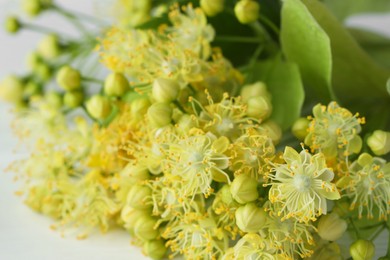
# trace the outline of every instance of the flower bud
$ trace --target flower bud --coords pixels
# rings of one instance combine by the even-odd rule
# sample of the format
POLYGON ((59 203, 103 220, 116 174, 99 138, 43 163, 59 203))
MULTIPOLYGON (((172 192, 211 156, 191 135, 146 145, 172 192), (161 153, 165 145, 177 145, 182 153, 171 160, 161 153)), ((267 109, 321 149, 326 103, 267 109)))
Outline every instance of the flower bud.
POLYGON ((168 103, 174 101, 178 96, 180 88, 179 84, 174 80, 170 79, 162 78, 158 78, 154 81, 153 85, 152 94, 154 99, 158 102, 166 102, 168 103))
POLYGON ((112 110, 112 106, 110 101, 107 97, 99 95, 94 95, 87 101, 86 106, 88 112, 93 118, 98 119, 103 119, 107 118, 110 114, 112 110))
POLYGON ((46 36, 45 36, 38 45, 37 52, 44 58, 49 59, 53 59, 59 56, 61 52, 61 49, 58 36, 54 34, 50 34, 46 36))
POLYGON ((159 259, 163 259, 167 251, 167 249, 165 246, 164 242, 161 240, 152 240, 145 242, 145 243, 143 247, 144 253, 151 258, 154 259, 158 260, 159 259))
POLYGON ((30 97, 41 93, 41 88, 37 83, 30 81, 25 85, 24 91, 24 95, 28 97, 30 97))
POLYGON ((280 141, 282 137, 282 131, 279 125, 278 124, 271 120, 267 120, 267 121, 261 124, 261 131, 262 133, 267 135, 270 137, 274 144, 278 144, 280 141))
POLYGON ((216 15, 222 12, 224 8, 225 0, 201 0, 200 3, 200 5, 202 9, 206 15, 211 17, 216 15))
POLYGON ((71 108, 75 108, 80 106, 83 102, 84 100, 84 93, 81 91, 69 91, 71 92, 66 92, 64 96, 64 103, 67 107, 71 108))
POLYGON ((371 241, 367 240, 360 239, 356 241, 350 246, 350 253, 353 259, 354 260, 372 260, 375 254, 375 246, 371 241))
POLYGON ((254 233, 259 232, 264 225, 267 217, 265 212, 264 209, 258 207, 253 203, 249 203, 244 206, 239 207, 236 211, 235 213, 236 221, 237 226, 243 231, 245 232, 254 233))
POLYGON ((259 195, 257 189, 257 183, 256 179, 255 179, 250 176, 245 174, 241 174, 235 178, 231 184, 230 191, 232 195, 233 198, 238 202, 242 204, 248 203, 253 201, 257 199, 259 195))
POLYGON ((21 28, 21 24, 19 20, 16 17, 12 16, 8 16, 5 22, 5 28, 8 33, 13 34, 17 33, 20 29, 21 28))
POLYGON ((45 100, 52 106, 56 108, 60 108, 62 105, 62 98, 60 94, 53 91, 51 91, 45 94, 45 100))
POLYGON ((173 111, 169 104, 165 103, 155 103, 149 108, 147 113, 149 121, 154 125, 158 127, 162 127, 167 125, 170 124, 173 111))
POLYGON ((368 145, 375 155, 384 155, 390 152, 390 132, 388 132, 380 130, 376 130, 372 135, 368 137, 367 142, 368 145))
POLYGON ((225 204, 229 205, 234 202, 232 195, 230 191, 230 189, 229 185, 224 185, 218 192, 219 195, 221 199, 225 204))
POLYGON ((177 130, 178 128, 179 132, 187 134, 190 130, 196 126, 195 119, 194 121, 193 117, 187 114, 183 114, 179 119, 176 125, 177 125, 177 130))
POLYGON ((138 209, 146 209, 150 206, 146 204, 147 200, 151 197, 152 193, 151 189, 147 186, 139 184, 135 184, 137 185, 132 186, 128 193, 126 203, 132 207, 138 209))
POLYGON ((29 69, 35 71, 36 67, 42 62, 43 62, 41 56, 37 53, 39 52, 33 51, 27 55, 26 63, 29 69))
POLYGON ((135 184, 139 181, 146 180, 150 178, 150 175, 148 171, 145 167, 133 164, 134 163, 129 163, 120 171, 121 178, 126 179, 126 182, 130 183, 135 184))
POLYGON ((0 83, 0 99, 1 99, 7 102, 13 103, 17 103, 23 100, 23 83, 18 77, 11 75, 2 80, 0 83))
POLYGON ((68 91, 79 89, 81 85, 81 76, 79 71, 69 66, 65 65, 66 66, 61 67, 57 74, 57 82, 59 86, 68 91))
POLYGON ((44 81, 48 81, 52 76, 52 71, 48 64, 41 62, 36 66, 34 70, 36 74, 39 78, 40 80, 44 81))
POLYGON ((130 88, 129 82, 128 81, 126 77, 121 73, 112 73, 106 78, 104 86, 104 91, 107 95, 112 96, 121 96, 127 92, 130 88))
POLYGON ((254 118, 264 120, 268 118, 271 114, 272 110, 272 106, 270 101, 267 97, 263 96, 254 96, 247 101, 247 115, 254 118))
POLYGON ((294 136, 300 140, 304 140, 308 133, 308 129, 310 122, 307 118, 302 118, 304 117, 297 119, 294 123, 292 127, 292 132, 294 136))
POLYGON ((146 218, 150 216, 150 214, 148 211, 135 209, 127 205, 125 205, 122 210, 121 213, 121 219, 124 223, 124 226, 128 232, 132 235, 134 235, 134 230, 135 224, 137 220, 142 218, 146 218))
POLYGON ((260 13, 260 6, 257 1, 253 0, 240 0, 240 1, 236 3, 234 10, 236 16, 240 23, 245 24, 251 23, 256 21, 259 17, 260 13))
POLYGON ((146 240, 144 241, 156 239, 158 237, 159 233, 158 229, 156 228, 157 220, 152 217, 148 216, 144 216, 136 220, 134 227, 134 232, 135 236, 142 240, 146 240))
POLYGON ((24 0, 22 3, 22 8, 24 12, 30 16, 37 16, 41 12, 43 8, 40 0, 24 0))
POLYGON ((338 214, 333 212, 327 215, 323 215, 320 219, 318 223, 318 233, 321 238, 330 241, 335 241, 339 239, 344 233, 347 229, 348 226, 346 221, 340 218, 338 214))
POLYGON ((240 94, 244 103, 248 102, 249 99, 255 96, 266 96, 264 97, 270 98, 270 95, 264 82, 257 82, 256 83, 248 85, 246 85, 241 89, 241 93, 240 94))

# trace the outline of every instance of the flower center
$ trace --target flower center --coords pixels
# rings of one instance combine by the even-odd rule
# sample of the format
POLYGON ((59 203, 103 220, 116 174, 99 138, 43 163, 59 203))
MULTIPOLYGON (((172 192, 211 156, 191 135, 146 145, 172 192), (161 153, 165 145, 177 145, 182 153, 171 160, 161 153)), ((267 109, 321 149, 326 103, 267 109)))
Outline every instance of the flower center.
POLYGON ((296 175, 294 177, 293 183, 295 187, 298 191, 303 192, 308 191, 312 185, 311 180, 312 179, 308 176, 300 174, 296 175))

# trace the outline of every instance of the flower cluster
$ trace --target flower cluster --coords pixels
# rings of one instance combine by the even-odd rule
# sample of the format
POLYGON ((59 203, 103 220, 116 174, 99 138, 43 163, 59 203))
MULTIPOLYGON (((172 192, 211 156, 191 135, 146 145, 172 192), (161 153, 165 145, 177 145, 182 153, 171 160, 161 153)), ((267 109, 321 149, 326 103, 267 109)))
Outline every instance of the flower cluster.
MULTIPOLYGON (((333 102, 314 106, 312 115, 302 119, 292 115, 301 99, 285 108, 284 104, 290 97, 281 90, 283 84, 287 93, 302 83, 299 73, 284 83, 279 79, 295 71, 296 67, 279 59, 265 62, 257 62, 265 57, 275 57, 275 45, 263 45, 274 40, 268 29, 279 33, 275 25, 260 13, 259 2, 252 0, 241 0, 231 6, 222 0, 201 0, 199 5, 169 5, 161 1, 119 0, 113 11, 118 18, 117 23, 109 28, 103 26, 97 41, 85 27, 77 26, 87 37, 81 40, 64 39, 58 35, 48 34, 29 59, 31 73, 22 77, 10 76, 0 83, 0 97, 14 104, 16 116, 13 126, 17 135, 24 141, 30 140, 31 156, 10 166, 25 183, 20 193, 31 208, 57 220, 53 227, 65 232, 70 228, 77 228, 80 240, 99 228, 103 233, 115 227, 124 228, 131 236, 134 244, 141 247, 145 254, 154 259, 182 257, 186 259, 341 259, 341 251, 337 241, 349 230, 354 230, 356 242, 351 245, 351 256, 357 259, 365 253, 372 255, 372 242, 364 240, 359 228, 384 227, 390 213, 390 165, 385 159, 360 152, 369 148, 377 156, 390 152, 390 133, 379 129, 367 138, 367 148, 360 135, 364 119, 333 102), (206 16, 231 15, 240 28, 253 28, 257 37, 218 36, 219 22, 206 16), (239 39, 251 44, 249 50, 255 49, 250 60, 231 62, 227 57, 234 59, 228 44, 239 39), (103 72, 93 71, 82 58, 86 54, 103 72), (367 225, 358 219, 365 217, 376 223, 367 225), (264 29, 257 19, 265 21, 270 28, 264 29), (304 141, 300 146, 292 134, 304 141), (89 54, 96 43, 94 55, 89 54)), ((38 9, 28 11, 38 16, 39 12, 54 10, 63 14, 74 22, 80 22, 75 15, 49 1, 33 0, 38 9)), ((13 33, 22 28, 34 27, 13 18, 7 22, 7 30, 13 33)))

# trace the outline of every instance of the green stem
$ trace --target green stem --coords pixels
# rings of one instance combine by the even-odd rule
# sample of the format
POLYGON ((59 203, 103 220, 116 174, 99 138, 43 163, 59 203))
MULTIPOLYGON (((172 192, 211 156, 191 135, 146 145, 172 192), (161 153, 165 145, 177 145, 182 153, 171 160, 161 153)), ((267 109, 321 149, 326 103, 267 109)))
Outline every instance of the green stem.
POLYGON ((357 227, 356 226, 352 218, 350 216, 349 220, 353 229, 355 232, 357 239, 360 239, 361 237, 357 227))
POLYGON ((47 34, 55 34, 64 36, 63 35, 65 34, 57 32, 50 28, 43 26, 34 24, 26 23, 22 23, 22 28, 24 28, 38 33, 47 34))
POLYGON ((382 225, 371 238, 370 241, 373 241, 382 233, 386 226, 384 225, 382 225))
POLYGON ((64 17, 69 20, 69 22, 73 24, 74 27, 78 29, 82 33, 88 37, 90 38, 94 38, 93 37, 90 33, 85 27, 74 14, 71 13, 60 7, 54 5, 50 8, 58 13, 64 17))
POLYGON ((82 77, 82 80, 85 81, 99 84, 103 84, 103 81, 98 79, 87 77, 82 77))
POLYGON ((106 25, 108 24, 104 21, 94 16, 93 16, 83 13, 73 10, 66 9, 57 5, 55 5, 54 8, 56 10, 60 9, 64 11, 66 13, 76 18, 79 18, 91 23, 94 25, 100 24, 102 25, 106 25))
POLYGON ((270 20, 266 17, 264 16, 260 16, 260 21, 267 25, 276 35, 279 35, 280 33, 280 31, 278 27, 270 20))
POLYGON ((182 105, 176 100, 173 101, 173 102, 179 109, 180 110, 185 113, 186 113, 186 111, 182 105))
POLYGON ((251 37, 235 36, 216 36, 215 41, 229 42, 233 42, 250 43, 262 43, 262 40, 259 38, 255 37, 251 37))

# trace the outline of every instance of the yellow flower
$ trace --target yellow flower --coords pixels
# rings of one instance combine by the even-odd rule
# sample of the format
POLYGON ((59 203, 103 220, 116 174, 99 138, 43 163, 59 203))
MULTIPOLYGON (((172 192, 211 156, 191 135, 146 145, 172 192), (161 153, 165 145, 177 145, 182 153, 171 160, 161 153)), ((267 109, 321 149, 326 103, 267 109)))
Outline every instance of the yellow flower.
POLYGON ((272 203, 277 203, 279 206, 277 210, 278 214, 282 216, 282 220, 286 219, 293 218, 301 222, 308 222, 311 220, 315 220, 317 216, 327 213, 327 200, 336 200, 341 197, 335 185, 331 181, 333 180, 334 174, 331 169, 327 168, 324 155, 320 153, 313 156, 304 150, 300 154, 290 147, 286 147, 283 156, 286 164, 276 164, 274 170, 275 173, 270 175, 271 183, 271 188, 269 192, 269 198, 272 203))

